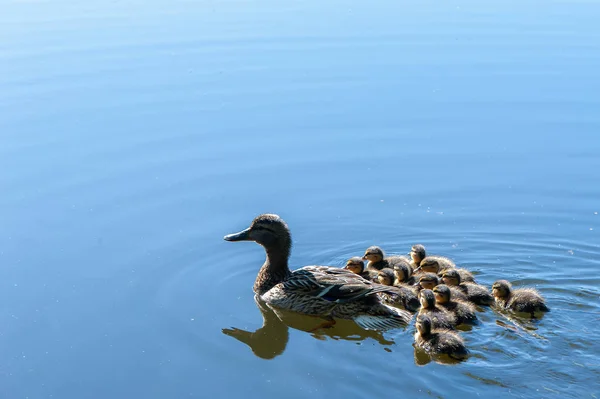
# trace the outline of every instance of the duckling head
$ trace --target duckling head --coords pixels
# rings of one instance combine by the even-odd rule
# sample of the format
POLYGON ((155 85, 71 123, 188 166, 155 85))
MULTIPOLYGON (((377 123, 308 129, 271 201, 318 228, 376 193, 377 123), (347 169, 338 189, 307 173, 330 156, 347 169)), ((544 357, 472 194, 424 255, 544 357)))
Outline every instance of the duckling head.
POLYGON ((438 273, 440 268, 439 262, 435 259, 430 258, 426 258, 421 261, 420 266, 416 268, 414 272, 421 271, 429 273, 438 273))
POLYGON ((433 291, 429 289, 424 289, 420 291, 419 296, 420 301, 422 308, 426 309, 430 309, 435 307, 435 296, 433 291))
POLYGON ((416 322, 416 326, 417 330, 421 336, 428 336, 431 332, 432 326, 432 322, 430 317, 426 315, 419 315, 417 318, 416 322))
POLYGON ((356 274, 360 274, 363 273, 364 269, 364 263, 361 257, 356 256, 349 259, 348 260, 344 268, 356 274))
POLYGON ((445 271, 442 276, 442 280, 446 285, 451 286, 457 286, 461 284, 461 279, 459 273, 455 270, 451 269, 446 271, 445 271))
POLYGON ((263 214, 256 217, 248 228, 237 233, 227 235, 223 238, 227 241, 254 241, 266 248, 268 250, 275 249, 289 254, 291 247, 291 233, 285 221, 275 214, 263 214))
POLYGON ((494 282, 492 286, 492 295, 497 298, 502 299, 507 298, 510 294, 512 289, 512 285, 506 280, 499 280, 495 282, 494 282))
POLYGON ((368 248, 367 249, 363 257, 362 258, 363 260, 367 260, 370 262, 374 262, 374 263, 382 261, 384 257, 384 253, 382 249, 380 247, 376 246, 372 246, 368 248))
POLYGON ((378 280, 380 284, 388 286, 392 286, 393 285, 395 276, 393 270, 389 268, 385 268, 381 270, 380 270, 378 274, 378 280))
POLYGON ((410 255, 413 261, 416 265, 420 265, 420 262, 426 257, 426 253, 425 248, 422 244, 417 244, 412 246, 410 253, 410 255))
POLYGON ((432 289, 437 285, 439 284, 439 279, 436 274, 430 273, 428 273, 421 276, 420 276, 418 284, 422 289, 427 289, 431 290, 432 289))
POLYGON ((394 266, 394 274, 396 279, 401 282, 405 282, 406 281, 410 278, 411 274, 410 268, 405 264, 398 264, 394 266))
POLYGON ((436 302, 440 304, 444 304, 449 302, 451 298, 451 291, 447 285, 443 284, 435 286, 432 291, 434 292, 436 302))

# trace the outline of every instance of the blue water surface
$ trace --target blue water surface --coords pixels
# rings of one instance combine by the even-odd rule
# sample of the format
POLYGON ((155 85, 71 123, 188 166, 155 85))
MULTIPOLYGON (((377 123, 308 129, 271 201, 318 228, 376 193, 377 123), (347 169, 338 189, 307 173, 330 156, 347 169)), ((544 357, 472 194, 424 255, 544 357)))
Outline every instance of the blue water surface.
POLYGON ((390 1, 374 2, 340 1, 89 1, 3 0, 0 23, 0 398, 87 398, 282 397, 297 398, 436 397, 600 398, 600 240, 600 3, 592 1, 390 1), (479 314, 482 324, 462 334, 473 356, 459 365, 420 363, 413 352, 413 327, 381 334, 367 332, 342 323, 329 330, 310 333, 259 311, 251 287, 265 254, 256 244, 223 242, 223 235, 243 229, 262 212, 278 212, 290 225, 294 240, 291 268, 315 264, 339 266, 371 245, 380 245, 389 253, 405 254, 413 243, 421 243, 474 272, 483 285, 504 277, 518 286, 536 287, 546 298, 552 311, 539 321, 521 323, 488 309, 479 314))

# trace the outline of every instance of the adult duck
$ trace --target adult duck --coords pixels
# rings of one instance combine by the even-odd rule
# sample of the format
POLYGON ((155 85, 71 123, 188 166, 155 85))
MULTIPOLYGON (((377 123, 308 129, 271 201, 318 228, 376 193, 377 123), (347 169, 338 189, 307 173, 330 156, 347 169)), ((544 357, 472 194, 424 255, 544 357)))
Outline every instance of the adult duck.
POLYGON ((353 320, 361 327, 367 329, 384 330, 406 326, 412 317, 407 311, 389 306, 382 303, 377 293, 389 291, 390 287, 373 283, 346 269, 324 266, 306 266, 291 272, 288 263, 292 244, 291 233, 286 223, 276 214, 262 214, 255 218, 248 229, 223 237, 228 241, 254 241, 264 247, 266 254, 266 259, 257 276, 253 289, 265 303, 272 307, 324 318, 327 322, 321 327, 329 327, 336 323, 334 318, 349 319, 353 320))

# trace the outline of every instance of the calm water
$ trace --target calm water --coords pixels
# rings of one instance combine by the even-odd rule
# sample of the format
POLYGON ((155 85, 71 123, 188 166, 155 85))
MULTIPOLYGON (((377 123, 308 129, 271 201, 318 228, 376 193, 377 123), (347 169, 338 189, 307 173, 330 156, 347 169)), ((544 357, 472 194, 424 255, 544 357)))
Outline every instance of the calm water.
POLYGON ((600 398, 600 214, 600 3, 591 1, 326 2, 92 1, 3 1, 0 25, 0 398, 169 398, 227 396, 311 398, 415 397, 462 398, 474 396, 600 398), (281 321, 266 311, 263 318, 250 289, 265 254, 256 244, 223 242, 222 236, 246 227, 261 212, 278 212, 290 225, 294 239, 291 267, 313 264, 338 265, 376 243, 391 253, 406 253, 412 244, 422 242, 434 253, 451 256, 489 286, 498 277, 540 289, 553 311, 541 320, 523 324, 487 310, 479 315, 483 325, 463 334, 473 357, 454 367, 415 360, 411 327, 383 334, 370 333, 344 322, 327 331, 307 333, 306 320, 281 321))

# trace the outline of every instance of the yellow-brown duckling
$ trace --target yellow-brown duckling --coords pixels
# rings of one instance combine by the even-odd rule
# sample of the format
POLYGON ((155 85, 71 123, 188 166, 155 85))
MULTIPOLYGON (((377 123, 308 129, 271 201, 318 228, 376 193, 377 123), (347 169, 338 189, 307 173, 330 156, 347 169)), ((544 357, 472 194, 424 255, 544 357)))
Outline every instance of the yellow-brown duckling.
POLYGON ((504 309, 508 309, 515 312, 528 313, 534 318, 536 312, 545 312, 549 311, 544 299, 535 289, 527 288, 513 289, 511 284, 506 280, 497 280, 492 286, 492 293, 498 306, 504 309))
POLYGON ((451 287, 455 287, 466 295, 468 301, 472 302, 478 305, 489 306, 494 303, 494 299, 487 288, 478 284, 467 282, 462 282, 459 273, 453 269, 449 269, 443 272, 442 279, 445 284, 451 287))
POLYGON ((410 264, 407 258, 400 256, 387 256, 386 258, 384 251, 380 247, 376 246, 372 246, 367 248, 362 258, 364 260, 368 260, 367 269, 370 270, 380 270, 384 268, 389 268, 393 269, 396 264, 405 263, 410 264))
POLYGON ((415 285, 415 280, 412 274, 412 270, 410 264, 407 262, 404 263, 400 262, 394 266, 393 271, 394 269, 395 280, 394 285, 398 286, 399 285, 415 285))
POLYGON ((415 291, 411 287, 405 286, 393 286, 395 276, 393 270, 389 268, 383 268, 378 275, 378 282, 383 285, 392 286, 392 290, 385 292, 378 293, 378 295, 384 303, 403 308, 412 312, 416 312, 421 307, 415 291))
POLYGON ((428 315, 432 321, 432 327, 434 328, 453 329, 457 322, 456 318, 453 313, 440 306, 437 306, 435 296, 433 291, 429 289, 424 289, 420 291, 419 296, 421 307, 419 311, 419 315, 428 315))
POLYGON ((422 261, 426 258, 433 258, 437 259, 440 264, 440 269, 443 270, 456 267, 455 263, 450 259, 446 257, 434 255, 427 255, 425 248, 422 244, 416 244, 411 247, 410 256, 412 260, 413 270, 417 267, 420 266, 422 261))
POLYGON ((434 329, 432 319, 426 315, 419 315, 416 322, 415 345, 421 348, 431 355, 447 355, 456 360, 463 360, 467 358, 469 353, 462 338, 455 332, 448 330, 438 329, 434 329))
MULTIPOLYGON (((434 257, 427 257, 422 260, 420 266, 416 269, 414 271, 415 274, 425 272, 438 274, 436 275, 441 276, 445 270, 449 270, 450 268, 442 268, 441 264, 438 258, 434 257)), ((460 274, 461 281, 466 282, 475 282, 474 276, 467 270, 463 268, 452 268, 455 270, 460 274)))
POLYGON ((344 268, 370 281, 377 281, 377 272, 365 270, 365 266, 363 261, 361 257, 356 256, 348 259, 344 268))
POLYGON ((454 300, 452 297, 452 293, 451 288, 444 284, 440 284, 433 288, 433 292, 435 296, 436 303, 441 307, 453 313, 456 319, 457 324, 473 324, 477 323, 476 309, 473 304, 466 302, 454 300))

